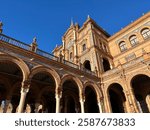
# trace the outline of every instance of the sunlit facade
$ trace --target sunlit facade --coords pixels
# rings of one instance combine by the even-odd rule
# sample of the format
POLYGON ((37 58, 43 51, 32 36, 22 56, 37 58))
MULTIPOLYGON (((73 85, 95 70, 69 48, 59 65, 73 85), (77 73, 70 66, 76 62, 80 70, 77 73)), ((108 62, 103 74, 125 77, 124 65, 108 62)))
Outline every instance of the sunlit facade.
POLYGON ((33 42, 29 45, 14 39, 3 34, 2 23, 0 23, 0 104, 0 112, 7 113, 23 112, 24 113, 101 113, 113 113, 150 112, 150 13, 147 13, 118 32, 111 36, 105 31, 92 19, 88 15, 87 19, 81 27, 77 24, 72 23, 62 38, 62 45, 56 47, 53 51, 53 55, 39 49, 37 43, 36 38, 33 39, 33 42))

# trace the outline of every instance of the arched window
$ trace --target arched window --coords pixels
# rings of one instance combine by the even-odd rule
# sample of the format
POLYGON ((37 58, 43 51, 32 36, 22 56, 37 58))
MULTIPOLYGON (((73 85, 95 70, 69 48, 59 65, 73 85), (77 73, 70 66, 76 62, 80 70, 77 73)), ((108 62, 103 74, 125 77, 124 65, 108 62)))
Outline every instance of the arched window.
POLYGON ((141 33, 144 39, 146 39, 150 37, 150 29, 148 28, 146 28, 142 30, 141 33))
POLYGON ((138 39, 137 39, 136 35, 132 35, 129 39, 132 46, 136 45, 138 43, 138 39))
POLYGON ((70 60, 72 60, 73 56, 72 52, 70 52, 70 60))
POLYGON ((111 69, 110 66, 110 65, 109 61, 105 58, 103 58, 103 66, 104 72, 105 72, 111 69))
POLYGON ((86 60, 83 65, 84 67, 85 68, 91 71, 91 65, 89 60, 86 60))
POLYGON ((122 53, 124 51, 127 50, 126 43, 123 41, 119 43, 119 46, 122 53))
POLYGON ((86 44, 83 44, 82 47, 82 51, 85 51, 86 49, 86 44))

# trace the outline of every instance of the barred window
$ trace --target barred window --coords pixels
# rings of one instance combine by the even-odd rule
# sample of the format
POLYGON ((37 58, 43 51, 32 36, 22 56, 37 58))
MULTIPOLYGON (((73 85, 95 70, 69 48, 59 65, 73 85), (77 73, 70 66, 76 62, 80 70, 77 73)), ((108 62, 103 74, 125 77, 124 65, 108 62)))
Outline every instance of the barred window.
POLYGON ((122 52, 126 50, 127 50, 126 44, 123 40, 123 42, 120 42, 119 46, 121 51, 122 52))
POLYGON ((132 46, 136 45, 138 43, 138 39, 137 39, 136 35, 132 35, 129 39, 132 46))
POLYGON ((150 29, 148 28, 146 28, 142 30, 141 33, 144 39, 146 39, 150 37, 150 29))

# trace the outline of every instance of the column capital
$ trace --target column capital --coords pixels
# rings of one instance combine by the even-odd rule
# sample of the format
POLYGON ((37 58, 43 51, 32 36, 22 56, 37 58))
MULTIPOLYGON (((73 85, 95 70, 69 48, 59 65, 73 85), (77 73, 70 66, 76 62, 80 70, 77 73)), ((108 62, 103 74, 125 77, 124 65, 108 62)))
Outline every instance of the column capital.
POLYGON ((28 93, 29 92, 29 88, 23 88, 22 86, 21 91, 21 93, 28 93))
POLYGON ((85 102, 85 94, 83 93, 81 93, 79 99, 80 97, 80 102, 85 102))
POLYGON ((99 103, 103 102, 103 99, 105 98, 101 97, 97 99, 98 104, 99 103))
POLYGON ((30 82, 31 84, 30 80, 26 80, 22 82, 21 93, 28 93, 30 86, 30 82))
POLYGON ((56 90, 55 97, 57 98, 61 98, 62 96, 62 88, 60 87, 59 86, 56 90))
POLYGON ((29 88, 30 87, 31 81, 30 80, 26 80, 22 82, 22 88, 29 88))

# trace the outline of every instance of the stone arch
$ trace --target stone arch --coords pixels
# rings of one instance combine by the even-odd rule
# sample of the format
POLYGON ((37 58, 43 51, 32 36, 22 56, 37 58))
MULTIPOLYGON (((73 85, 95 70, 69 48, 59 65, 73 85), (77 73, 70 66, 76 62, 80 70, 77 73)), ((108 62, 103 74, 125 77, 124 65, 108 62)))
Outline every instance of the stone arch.
POLYGON ((145 113, 150 112, 150 108, 149 103, 150 105, 150 99, 148 100, 146 99, 147 95, 149 98, 150 94, 149 96, 150 88, 149 89, 150 84, 150 79, 149 75, 141 74, 142 73, 138 74, 132 77, 131 81, 130 82, 131 88, 133 89, 133 93, 135 97, 137 106, 139 110, 139 112, 143 112, 145 113))
POLYGON ((134 36, 134 35, 138 37, 138 32, 133 32, 132 34, 128 35, 126 40, 128 40, 129 42, 130 37, 134 36))
POLYGON ((138 34, 134 34, 136 33, 132 34, 129 36, 128 35, 128 40, 131 46, 133 46, 139 43, 139 41, 138 34))
POLYGON ((119 79, 121 78, 117 79, 116 79, 110 82, 106 85, 105 86, 106 93, 108 93, 109 86, 112 84, 117 83, 115 84, 120 84, 121 87, 122 85, 123 90, 126 91, 127 89, 124 85, 123 81, 121 80, 119 79))
POLYGON ((91 64, 90 60, 85 60, 83 64, 83 67, 86 69, 91 71, 91 64))
POLYGON ((149 30, 148 33, 150 31, 150 27, 148 26, 143 26, 140 30, 140 34, 144 40, 148 38, 149 38, 149 33, 147 38, 144 36, 143 36, 142 32, 147 29, 149 30))
POLYGON ((150 77, 150 73, 147 71, 140 70, 138 71, 137 71, 133 73, 128 76, 127 77, 127 82, 128 86, 131 86, 131 81, 133 78, 134 77, 137 75, 145 75, 149 77, 150 77))
POLYGON ((148 26, 142 26, 139 31, 141 35, 141 33, 142 31, 147 28, 150 29, 150 27, 148 26))
POLYGON ((31 71, 30 76, 29 74, 29 79, 33 79, 31 78, 36 74, 40 72, 45 72, 51 75, 55 81, 56 87, 57 89, 59 87, 60 81, 60 77, 58 73, 54 70, 53 69, 42 66, 38 66, 34 67, 31 71))
POLYGON ((100 109, 102 106, 102 98, 103 100, 102 94, 100 90, 96 84, 91 81, 88 81, 84 82, 84 87, 83 91, 84 89, 85 104, 84 102, 85 108, 85 112, 92 113, 97 113, 103 110, 101 109, 100 109), (99 107, 98 103, 99 104, 100 104, 101 107, 99 107))
POLYGON ((63 112, 79 112, 80 110, 80 106, 79 101, 80 103, 79 99, 83 97, 81 97, 82 95, 82 91, 83 87, 82 83, 79 78, 69 74, 65 74, 61 79, 60 90, 62 90, 62 97, 61 102, 62 100, 62 106, 63 106, 61 110, 63 112), (73 94, 70 93, 75 93, 73 94))
POLYGON ((79 94, 83 95, 82 94, 83 85, 80 79, 79 78, 69 74, 65 74, 61 79, 61 83, 60 87, 62 87, 63 83, 68 80, 72 80, 76 83, 78 87, 79 93, 79 94))
POLYGON ((102 90, 98 87, 99 86, 91 81, 85 81, 84 84, 83 92, 85 93, 85 90, 87 86, 89 86, 94 90, 97 97, 97 101, 98 100, 103 97, 103 95, 102 90))
POLYGON ((23 81, 27 80, 28 78, 28 76, 30 72, 29 68, 23 60, 9 55, 2 54, 1 56, 0 54, 1 59, 0 57, 0 61, 8 61, 13 63, 17 65, 15 66, 18 66, 21 71, 23 75, 23 81))
POLYGON ((109 99, 109 104, 111 107, 112 112, 118 113, 119 111, 119 113, 126 112, 126 104, 125 104, 127 99, 126 98, 123 87, 121 84, 117 83, 114 82, 114 83, 109 84, 108 88, 107 89, 107 94, 109 98, 108 101, 109 99), (114 105, 115 102, 115 107, 114 105))
POLYGON ((111 69, 111 67, 109 59, 105 57, 102 57, 102 58, 103 71, 105 72, 111 69))

